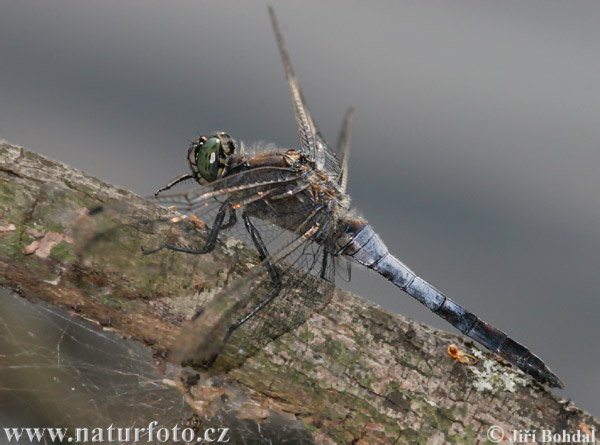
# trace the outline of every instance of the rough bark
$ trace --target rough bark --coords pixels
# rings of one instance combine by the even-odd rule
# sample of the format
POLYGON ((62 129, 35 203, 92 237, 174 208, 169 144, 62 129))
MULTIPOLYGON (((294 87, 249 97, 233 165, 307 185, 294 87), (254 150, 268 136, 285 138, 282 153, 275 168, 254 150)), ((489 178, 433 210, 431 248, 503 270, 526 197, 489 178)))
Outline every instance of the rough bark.
MULTIPOLYGON (((561 400, 520 372, 506 366, 461 337, 439 331, 399 315, 393 315, 346 292, 337 289, 332 303, 295 331, 284 335, 225 377, 261 406, 267 417, 269 412, 284 412, 291 421, 302 421, 315 441, 343 443, 362 441, 366 443, 387 442, 471 443, 485 441, 489 426, 498 425, 509 435, 513 430, 546 430, 571 432, 599 429, 599 423, 592 416, 561 400), (475 367, 460 363, 447 354, 449 344, 480 358, 475 367)), ((168 252, 147 256, 140 255, 140 247, 157 246, 167 237, 185 236, 198 229, 192 220, 172 225, 168 211, 128 192, 88 176, 82 172, 0 140, 0 284, 26 297, 33 297, 77 313, 104 326, 109 326, 124 336, 151 345, 158 351, 167 352, 177 340, 178 332, 205 299, 250 268, 255 256, 236 246, 224 243, 210 255, 192 256, 168 252), (90 258, 80 256, 81 242, 97 243, 81 234, 91 227, 113 227, 118 241, 90 258), (97 219, 87 217, 87 209, 116 200, 127 204, 108 205, 112 210, 97 219)), ((198 408, 205 405, 190 398, 190 403, 198 408)))

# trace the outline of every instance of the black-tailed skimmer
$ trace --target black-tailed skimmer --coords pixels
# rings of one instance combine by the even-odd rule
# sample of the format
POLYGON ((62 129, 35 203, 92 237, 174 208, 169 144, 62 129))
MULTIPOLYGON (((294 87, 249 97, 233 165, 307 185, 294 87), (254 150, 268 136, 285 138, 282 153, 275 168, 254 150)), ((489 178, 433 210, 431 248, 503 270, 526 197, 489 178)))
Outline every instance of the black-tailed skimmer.
POLYGON ((539 358, 526 348, 441 293, 392 255, 370 225, 351 211, 347 194, 349 133, 352 119, 352 109, 347 113, 335 150, 326 143, 312 119, 293 71, 274 14, 270 8, 271 20, 291 91, 300 143, 299 149, 286 150, 265 144, 245 153, 227 133, 221 132, 199 137, 188 149, 187 158, 191 170, 157 191, 156 196, 161 203, 176 206, 183 212, 196 215, 209 226, 206 244, 200 250, 167 243, 147 253, 168 249, 193 254, 204 254, 211 251, 221 236, 241 237, 258 252, 261 262, 247 276, 228 285, 208 304, 186 332, 185 356, 208 367, 222 355, 232 355, 244 360, 274 338, 302 324, 311 313, 327 304, 333 291, 336 266, 341 258, 374 270, 471 338, 541 382, 554 387, 563 387, 562 383, 539 358), (167 195, 162 193, 185 180, 194 180, 201 186, 187 193, 167 195))

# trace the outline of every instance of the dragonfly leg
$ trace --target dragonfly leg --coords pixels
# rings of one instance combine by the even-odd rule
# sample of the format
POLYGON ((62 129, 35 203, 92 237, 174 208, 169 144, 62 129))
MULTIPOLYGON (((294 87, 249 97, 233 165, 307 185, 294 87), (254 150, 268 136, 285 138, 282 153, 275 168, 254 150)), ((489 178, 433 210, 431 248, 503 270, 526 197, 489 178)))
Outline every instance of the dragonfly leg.
POLYGON ((191 174, 184 174, 172 180, 169 184, 165 185, 167 186, 162 187, 155 192, 154 195, 157 196, 161 193, 165 191, 170 189, 179 183, 187 180, 194 179, 194 176, 191 174))
POLYGON ((258 252, 261 261, 265 261, 268 272, 275 287, 277 288, 281 286, 281 277, 276 267, 270 257, 267 249, 258 230, 256 228, 252 223, 246 211, 244 209, 242 216, 245 226, 251 237, 253 243, 258 252))
POLYGON ((328 281, 330 281, 330 280, 326 278, 325 274, 326 274, 329 257, 329 252, 327 248, 323 249, 323 255, 320 274, 321 279, 328 281))
POLYGON ((265 245, 259 232, 253 224, 245 210, 241 215, 246 228, 259 255, 260 259, 264 262, 273 284, 273 288, 267 297, 260 301, 256 307, 249 313, 229 326, 217 351, 211 358, 203 364, 208 367, 212 365, 235 330, 241 326, 253 317, 278 296, 282 286, 282 282, 280 274, 277 268, 271 259, 265 245))
POLYGON ((205 254, 211 252, 214 248, 218 235, 221 230, 230 228, 237 222, 237 218, 235 214, 235 210, 232 209, 228 202, 224 202, 221 206, 216 216, 207 240, 204 246, 200 249, 194 249, 165 243, 156 249, 148 250, 143 250, 143 254, 146 255, 152 254, 164 249, 193 254, 205 254), (231 213, 228 221, 224 224, 224 218, 228 210, 231 213))
POLYGON ((235 209, 234 211, 230 206, 230 213, 229 220, 221 226, 221 230, 225 230, 230 228, 234 226, 237 222, 237 217, 235 209))
POLYGON ((328 261, 335 261, 331 257, 331 252, 334 250, 332 246, 325 244, 323 251, 323 256, 321 265, 320 278, 328 282, 334 282, 334 279, 326 276, 328 268, 328 261))

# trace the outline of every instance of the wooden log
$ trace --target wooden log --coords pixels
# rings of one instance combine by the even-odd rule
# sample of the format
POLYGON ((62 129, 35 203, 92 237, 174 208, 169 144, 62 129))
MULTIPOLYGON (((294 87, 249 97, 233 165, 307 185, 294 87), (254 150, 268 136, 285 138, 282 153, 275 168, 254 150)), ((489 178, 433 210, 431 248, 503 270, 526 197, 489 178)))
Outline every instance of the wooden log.
MULTIPOLYGON (((332 303, 299 328, 270 343, 262 352, 225 376, 267 411, 285 412, 293 420, 301 420, 317 442, 349 443, 422 442, 437 443, 486 441, 490 426, 501 427, 507 441, 515 431, 537 431, 539 440, 543 430, 572 434, 598 430, 599 421, 551 393, 521 372, 497 361, 491 353, 483 352, 462 337, 434 329, 399 315, 394 315, 347 292, 336 290, 332 303), (446 353, 452 343, 460 350, 479 357, 474 367, 458 362, 446 353)), ((112 328, 125 337, 151 345, 162 355, 175 346, 182 327, 192 318, 199 305, 225 285, 250 270, 257 256, 235 244, 223 243, 209 255, 187 255, 169 251, 144 257, 140 248, 158 246, 167 237, 190 239, 199 228, 192 220, 172 225, 173 214, 138 196, 91 177, 82 172, 0 140, 0 284, 25 297, 32 296, 112 328), (97 217, 88 217, 88 210, 100 204, 110 210, 97 217), (112 242, 107 244, 102 237, 89 237, 100 229, 110 231, 112 242), (82 254, 82 244, 94 244, 94 256, 82 254)), ((198 407, 193 395, 199 390, 187 388, 190 405, 198 407)))

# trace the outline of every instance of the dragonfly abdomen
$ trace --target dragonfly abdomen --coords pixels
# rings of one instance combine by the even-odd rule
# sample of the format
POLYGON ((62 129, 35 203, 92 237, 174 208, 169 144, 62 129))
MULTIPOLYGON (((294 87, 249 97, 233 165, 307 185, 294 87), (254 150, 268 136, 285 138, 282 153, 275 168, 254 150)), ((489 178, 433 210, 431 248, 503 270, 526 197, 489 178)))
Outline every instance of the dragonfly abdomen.
POLYGON ((338 238, 337 242, 339 249, 336 253, 347 257, 379 273, 466 335, 479 343, 541 382, 546 383, 553 387, 563 387, 562 383, 539 358, 526 348, 509 337, 503 332, 490 325, 440 292, 434 287, 418 276, 404 264, 391 254, 369 224, 358 220, 348 220, 341 226, 347 228, 338 238))

